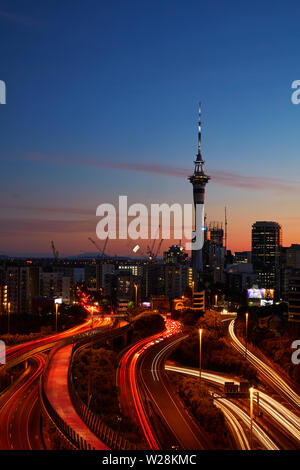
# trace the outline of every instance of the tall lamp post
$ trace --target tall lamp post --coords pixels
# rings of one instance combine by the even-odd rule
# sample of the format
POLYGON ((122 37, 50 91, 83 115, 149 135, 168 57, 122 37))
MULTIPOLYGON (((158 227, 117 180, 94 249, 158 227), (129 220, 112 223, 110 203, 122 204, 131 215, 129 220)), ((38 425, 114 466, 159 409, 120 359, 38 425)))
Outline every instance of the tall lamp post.
POLYGON ((8 322, 8 334, 10 334, 10 302, 8 302, 7 306, 8 322))
POLYGON ((135 282, 134 286, 135 292, 135 307, 139 306, 138 305, 138 286, 135 282))
POLYGON ((202 335, 203 329, 200 328, 199 331, 199 364, 199 368, 200 386, 200 393, 201 391, 201 382, 202 376, 201 378, 202 372, 202 335))
POLYGON ((245 351, 245 358, 247 358, 247 352, 248 336, 248 312, 246 312, 246 320, 245 318, 246 324, 246 333, 245 337, 246 336, 245 340, 246 344, 245 351))
POLYGON ((253 444, 253 399, 254 389, 252 386, 249 390, 250 394, 250 450, 252 450, 253 444))
POLYGON ((58 331, 58 309, 59 305, 56 301, 55 305, 56 313, 56 334, 58 331))

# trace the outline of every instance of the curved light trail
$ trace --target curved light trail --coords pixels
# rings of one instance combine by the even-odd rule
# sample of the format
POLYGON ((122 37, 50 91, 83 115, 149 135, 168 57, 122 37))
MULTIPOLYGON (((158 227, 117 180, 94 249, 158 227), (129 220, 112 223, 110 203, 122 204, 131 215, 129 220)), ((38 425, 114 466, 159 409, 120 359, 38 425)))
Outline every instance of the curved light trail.
MULTIPOLYGON (((299 411, 300 408, 300 398, 298 394, 284 381, 280 375, 256 356, 248 349, 247 352, 247 360, 270 382, 291 402, 295 405, 299 411)), ((235 320, 232 320, 229 325, 228 329, 231 340, 232 345, 236 350, 242 354, 245 354, 246 348, 239 340, 235 334, 234 330, 234 326, 235 320)))
MULTIPOLYGON (((264 410, 284 431, 300 442, 300 420, 293 412, 265 393, 259 390, 259 398, 260 408, 264 410)), ((201 375, 204 380, 222 386, 229 380, 233 381, 227 377, 202 370, 201 375)), ((197 369, 187 368, 178 366, 166 365, 165 368, 170 371, 191 375, 195 377, 199 377, 199 370, 197 369)), ((222 399, 222 403, 225 403, 225 399, 222 399)), ((240 382, 234 381, 237 384, 240 382)))
POLYGON ((138 422, 142 429, 143 433, 150 448, 154 450, 159 450, 160 447, 156 437, 153 433, 149 424, 148 419, 145 413, 137 382, 137 362, 140 356, 148 349, 162 340, 167 338, 174 334, 178 333, 181 329, 180 324, 172 320, 166 320, 165 324, 166 328, 164 332, 156 334, 140 341, 128 350, 123 357, 120 366, 119 379, 121 394, 121 399, 123 411, 134 419, 137 417, 138 422))

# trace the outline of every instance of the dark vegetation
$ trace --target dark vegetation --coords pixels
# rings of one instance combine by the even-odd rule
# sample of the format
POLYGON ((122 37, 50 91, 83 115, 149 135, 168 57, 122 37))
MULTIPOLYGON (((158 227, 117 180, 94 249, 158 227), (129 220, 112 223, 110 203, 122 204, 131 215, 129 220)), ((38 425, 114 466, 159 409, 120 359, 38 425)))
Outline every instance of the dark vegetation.
POLYGON ((17 379, 24 370, 24 364, 20 364, 16 366, 9 369, 1 369, 0 372, 0 392, 4 391, 7 387, 17 379))
MULTIPOLYGON (((46 314, 37 315, 29 314, 10 314, 10 335, 29 335, 33 333, 47 334, 55 329, 55 312, 53 306, 53 312, 49 312, 46 314)), ((62 331, 70 328, 84 321, 87 316, 87 314, 83 307, 76 305, 69 307, 63 306, 59 308, 58 323, 58 331, 62 331)), ((6 335, 8 330, 8 319, 7 315, 0 315, 0 335, 6 335)), ((12 342, 13 338, 11 338, 12 342)))
POLYGON ((174 384, 181 399, 195 418, 201 429, 206 434, 207 438, 211 443, 211 447, 216 450, 227 449, 231 449, 232 447, 230 433, 225 420, 224 415, 221 410, 216 407, 211 396, 204 388, 203 386, 200 392, 199 385, 199 380, 195 378, 190 378, 174 373, 169 372, 168 374, 174 384))
MULTIPOLYGON (((269 308, 269 310, 263 312, 255 307, 249 309, 248 332, 248 347, 254 351, 262 353, 279 371, 287 376, 300 385, 300 369, 299 365, 293 364, 291 358, 292 354, 295 350, 291 349, 292 342, 299 339, 299 333, 291 327, 282 315, 274 313, 274 310, 269 308), (261 319, 264 318, 268 321, 262 324, 261 319)), ((236 322, 236 332, 241 340, 245 343, 245 320, 244 315, 240 315, 236 322)))
POLYGON ((155 314, 151 312, 145 312, 140 314, 133 318, 132 323, 134 330, 133 341, 135 341, 160 332, 164 330, 165 326, 164 320, 162 316, 158 314, 155 314))
POLYGON ((204 316, 200 318, 194 326, 190 326, 190 320, 189 316, 186 328, 190 335, 185 341, 181 342, 177 349, 172 354, 171 359, 187 366, 199 367, 199 328, 203 328, 202 343, 202 365, 203 369, 213 370, 243 377, 253 383, 256 381, 256 371, 241 355, 233 350, 226 337, 226 326, 222 323, 219 315, 213 311, 207 311, 204 316))
POLYGON ((84 349, 76 354, 73 365, 72 373, 77 392, 86 405, 89 403, 91 410, 100 416, 103 421, 114 430, 124 434, 129 441, 135 443, 141 442, 142 437, 138 428, 131 420, 122 414, 120 410, 118 396, 118 390, 115 384, 115 362, 117 353, 107 348, 101 347, 98 349, 91 349, 90 347, 84 349))
MULTIPOLYGON (((124 434, 129 441, 138 445, 145 445, 143 436, 138 426, 122 413, 119 404, 119 391, 116 386, 116 367, 118 351, 103 347, 95 348, 87 347, 76 354, 73 363, 72 373, 76 390, 82 400, 98 415, 109 426, 116 431, 124 434)), ((149 312, 144 312, 133 318, 132 324, 134 329, 132 339, 132 343, 147 336, 160 332, 164 329, 164 320, 160 315, 149 312)))

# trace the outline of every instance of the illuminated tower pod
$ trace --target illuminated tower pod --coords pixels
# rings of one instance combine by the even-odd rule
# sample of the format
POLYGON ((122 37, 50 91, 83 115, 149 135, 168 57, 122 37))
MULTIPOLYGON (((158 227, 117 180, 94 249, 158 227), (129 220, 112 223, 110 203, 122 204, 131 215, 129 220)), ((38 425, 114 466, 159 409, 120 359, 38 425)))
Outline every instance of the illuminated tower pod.
MULTIPOLYGON (((196 205, 201 204, 204 206, 205 198, 205 189, 206 185, 210 179, 210 176, 206 175, 203 168, 205 162, 202 157, 201 150, 201 101, 199 104, 199 111, 198 134, 198 152, 196 157, 194 170, 194 174, 188 178, 193 186, 193 199, 195 207, 195 222, 194 226, 197 227, 202 225, 202 221, 196 220, 197 215, 196 210, 196 205)), ((202 249, 198 250, 192 250, 192 257, 193 279, 195 283, 195 288, 198 288, 199 274, 203 272, 203 268, 202 249)))

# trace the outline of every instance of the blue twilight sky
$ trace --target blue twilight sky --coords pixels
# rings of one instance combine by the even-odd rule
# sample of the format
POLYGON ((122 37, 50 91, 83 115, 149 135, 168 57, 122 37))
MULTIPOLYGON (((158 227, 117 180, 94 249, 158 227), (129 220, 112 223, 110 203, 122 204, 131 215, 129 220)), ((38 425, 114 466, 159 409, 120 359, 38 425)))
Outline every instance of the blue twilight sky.
MULTIPOLYGON (((0 77, 7 85, 7 105, 0 105, 0 169, 0 253, 49 253, 49 240, 55 239, 61 254, 69 254, 92 249, 86 237, 95 235, 97 205, 103 202, 116 202, 119 194, 127 194, 130 202, 191 202, 191 187, 185 176, 192 172, 197 142, 197 105, 201 98, 203 105, 203 150, 207 171, 212 177, 206 195, 208 220, 223 220, 224 204, 228 206, 229 228, 229 247, 233 250, 250 249, 250 225, 256 220, 275 220, 283 224, 283 243, 300 242, 299 228, 300 136, 300 107, 291 103, 291 82, 300 78, 299 56, 300 36, 300 3, 293 1, 173 1, 29 0, 2 0, 0 4, 0 77)), ((125 254, 125 245, 115 248, 125 254)))

